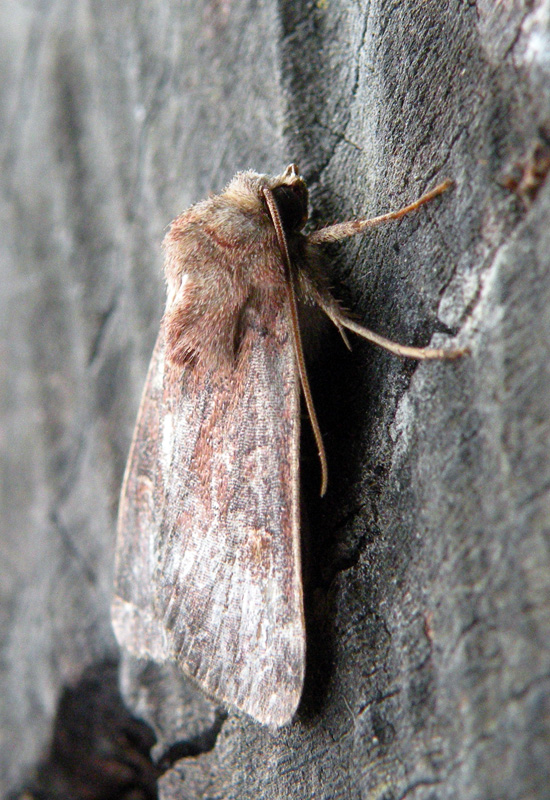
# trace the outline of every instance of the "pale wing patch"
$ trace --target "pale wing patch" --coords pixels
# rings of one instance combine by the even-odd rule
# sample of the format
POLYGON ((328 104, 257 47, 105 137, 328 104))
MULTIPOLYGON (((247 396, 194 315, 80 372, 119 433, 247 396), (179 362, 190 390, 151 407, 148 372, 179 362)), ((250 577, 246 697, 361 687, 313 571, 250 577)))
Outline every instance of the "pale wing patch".
POLYGON ((192 283, 189 273, 182 273, 178 277, 178 281, 174 281, 171 277, 167 280, 167 309, 180 304, 186 305, 186 295, 191 287, 192 283))

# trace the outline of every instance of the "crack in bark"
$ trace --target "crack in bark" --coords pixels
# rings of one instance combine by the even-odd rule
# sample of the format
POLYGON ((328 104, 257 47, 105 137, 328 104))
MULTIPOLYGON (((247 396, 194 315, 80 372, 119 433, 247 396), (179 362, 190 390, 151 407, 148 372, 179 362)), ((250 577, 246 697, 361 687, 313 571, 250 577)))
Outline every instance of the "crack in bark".
POLYGON ((169 770, 179 761, 186 758, 193 758, 212 751, 215 748, 218 737, 229 714, 224 709, 217 709, 214 721, 210 727, 206 729, 196 736, 186 740, 180 740, 173 743, 161 757, 158 762, 158 767, 163 773, 169 770))

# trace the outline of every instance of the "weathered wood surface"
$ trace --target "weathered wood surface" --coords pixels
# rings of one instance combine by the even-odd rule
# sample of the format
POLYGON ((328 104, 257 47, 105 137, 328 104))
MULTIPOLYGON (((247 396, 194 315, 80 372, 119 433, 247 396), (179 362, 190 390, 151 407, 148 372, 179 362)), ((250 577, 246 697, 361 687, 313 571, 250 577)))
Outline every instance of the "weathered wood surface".
MULTIPOLYGON (((406 343, 468 343, 473 355, 459 363, 410 365, 356 340, 351 355, 332 337, 310 375, 329 457, 329 493, 319 501, 317 465, 309 451, 304 468, 309 534, 306 563, 308 670, 303 702, 295 723, 275 734, 243 718, 225 715, 171 669, 122 661, 125 699, 155 726, 162 769, 158 794, 167 798, 393 798, 482 800, 547 798, 550 776, 550 183, 529 204, 501 184, 516 160, 523 157, 550 116, 550 5, 547 0, 506 3, 372 2, 228 2, 15 2, 0 4, 1 256, 1 530, 0 791, 3 796, 33 783, 33 771, 46 757, 63 688, 79 686, 86 667, 112 681, 110 663, 118 654, 108 619, 117 497, 139 398, 163 306, 160 242, 167 223, 188 204, 220 189, 240 167, 275 173, 295 159, 310 183, 314 224, 395 209, 448 175, 457 181, 455 190, 407 220, 332 249, 335 291, 371 328, 406 343)), ((132 797, 150 796, 150 773, 136 768, 145 788, 132 797)))

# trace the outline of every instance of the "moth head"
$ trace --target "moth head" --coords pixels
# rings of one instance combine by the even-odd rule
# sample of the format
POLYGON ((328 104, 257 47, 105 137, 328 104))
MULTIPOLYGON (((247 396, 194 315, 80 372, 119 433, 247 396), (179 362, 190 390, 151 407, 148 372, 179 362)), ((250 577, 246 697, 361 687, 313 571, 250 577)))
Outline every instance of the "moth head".
POLYGON ((223 197, 242 212, 263 215, 268 214, 263 192, 265 188, 270 189, 276 202, 284 230, 287 235, 302 229, 308 218, 308 192, 306 184, 296 164, 290 164, 280 176, 272 176, 260 174, 251 171, 238 173, 224 190, 223 197))
POLYGON ((297 164, 291 163, 280 176, 269 179, 268 183, 276 202, 284 229, 287 234, 301 230, 307 221, 308 217, 308 191, 305 181, 299 172, 297 164))

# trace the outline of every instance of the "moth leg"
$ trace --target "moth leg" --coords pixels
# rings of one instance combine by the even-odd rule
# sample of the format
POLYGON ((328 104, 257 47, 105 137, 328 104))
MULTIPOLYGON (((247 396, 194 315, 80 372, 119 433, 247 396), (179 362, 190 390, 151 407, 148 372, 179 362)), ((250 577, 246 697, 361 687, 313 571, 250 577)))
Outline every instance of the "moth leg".
POLYGON ((328 303, 325 298, 317 296, 320 307, 341 332, 346 328, 369 341, 399 356, 420 360, 433 359, 445 359, 450 360, 458 358, 470 352, 468 347, 456 348, 432 348, 428 347, 420 348, 402 345, 377 334, 352 320, 340 309, 336 303, 328 303))
POLYGON ((345 328, 339 317, 331 314, 325 309, 323 309, 327 314, 333 323, 337 327, 339 334, 340 334, 345 345, 350 352, 352 348, 347 335, 345 328))
POLYGON ((352 320, 347 318, 341 318, 340 323, 347 328, 362 337, 397 355, 418 360, 433 359, 443 359, 452 360, 460 357, 470 352, 468 347, 454 348, 433 348, 427 347, 419 348, 400 344, 381 336, 358 324, 352 320))
POLYGON ((307 238, 309 243, 316 244, 338 241, 361 233, 369 228, 375 227, 386 222, 399 219, 423 205, 429 202, 447 190, 453 185, 453 181, 448 179, 412 203, 399 210, 373 218, 356 220, 340 223, 325 227, 308 235, 307 238))

